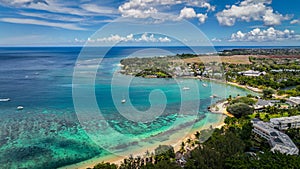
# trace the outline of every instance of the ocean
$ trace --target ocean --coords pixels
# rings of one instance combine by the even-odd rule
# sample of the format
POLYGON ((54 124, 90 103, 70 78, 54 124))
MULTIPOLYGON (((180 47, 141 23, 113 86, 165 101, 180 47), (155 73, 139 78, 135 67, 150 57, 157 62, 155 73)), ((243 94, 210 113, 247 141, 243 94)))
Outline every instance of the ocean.
MULTIPOLYGON (((126 156, 132 150, 144 149, 148 146, 153 147, 170 140, 184 135, 177 132, 188 132, 192 128, 219 123, 223 115, 209 113, 206 108, 213 103, 228 96, 245 95, 251 92, 243 89, 215 82, 201 81, 194 79, 153 79, 135 78, 117 73, 120 68, 119 63, 121 59, 131 56, 159 56, 170 54, 191 53, 190 49, 183 47, 162 47, 158 50, 149 50, 149 47, 115 47, 110 50, 98 66, 96 52, 78 61, 79 56, 82 56, 81 47, 0 47, 0 98, 10 98, 10 101, 0 103, 0 168, 56 168, 80 162, 97 157, 104 157, 111 154, 126 156), (17 110, 17 106, 23 106, 24 110, 17 110), (215 94, 220 97, 214 98, 210 97, 215 94), (183 87, 189 87, 186 91, 182 90, 183 87), (97 72, 90 72, 91 68, 97 72), (203 83, 208 85, 204 88, 203 83), (120 102, 126 100, 125 104, 120 102)), ((216 47, 217 51, 234 48, 246 48, 244 47, 216 47)), ((97 48, 97 52, 106 51, 97 48)))

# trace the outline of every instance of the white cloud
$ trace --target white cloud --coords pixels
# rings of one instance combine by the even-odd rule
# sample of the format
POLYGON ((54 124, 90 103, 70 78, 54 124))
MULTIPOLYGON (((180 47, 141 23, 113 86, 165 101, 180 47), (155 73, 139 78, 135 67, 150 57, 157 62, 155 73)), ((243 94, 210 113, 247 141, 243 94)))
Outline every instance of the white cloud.
POLYGON ((207 14, 197 14, 198 19, 200 23, 204 23, 205 22, 207 18, 207 14))
POLYGON ((119 7, 119 11, 122 15, 124 17, 141 18, 146 18, 153 17, 156 13, 157 15, 157 9, 153 7, 150 7, 146 9, 134 9, 119 7))
POLYGON ((212 42, 221 42, 223 40, 216 38, 211 39, 212 42))
POLYGON ((200 23, 204 23, 207 18, 207 14, 200 14, 202 13, 196 14, 196 13, 194 9, 192 8, 190 8, 184 7, 180 12, 178 19, 183 19, 198 18, 200 23))
POLYGON ((215 10, 215 6, 210 5, 206 0, 202 0, 198 1, 194 0, 128 0, 130 1, 123 3, 125 4, 120 5, 118 9, 121 14, 123 17, 138 18, 143 18, 141 19, 150 18, 156 20, 174 20, 186 18, 186 19, 198 17, 200 22, 201 23, 202 23, 206 20, 207 16, 207 14, 196 14, 193 8, 189 7, 190 8, 183 8, 180 12, 180 16, 175 16, 171 13, 175 11, 170 11, 171 7, 178 4, 183 5, 193 6, 199 8, 207 8, 207 11, 213 11, 215 10))
POLYGON ((187 19, 196 17, 197 16, 196 13, 193 8, 190 8, 184 7, 180 12, 179 18, 182 19, 187 18, 187 19))
POLYGON ((172 42, 170 41, 172 40, 167 37, 160 37, 158 38, 159 42, 172 42))
POLYGON ((208 2, 202 2, 200 6, 200 7, 205 8, 207 8, 207 11, 215 11, 215 6, 210 5, 208 2))
POLYGON ((79 6, 86 11, 99 14, 117 14, 118 11, 117 10, 113 8, 100 6, 95 4, 87 3, 83 4, 79 6))
POLYGON ((103 43, 112 42, 116 43, 119 42, 161 42, 163 43, 168 42, 172 42, 170 41, 172 40, 165 36, 166 37, 157 37, 153 34, 151 34, 145 33, 138 37, 134 37, 133 33, 125 36, 116 35, 118 34, 111 35, 108 37, 106 37, 94 39, 89 38, 88 41, 89 42, 105 42, 103 43))
POLYGON ((156 1, 158 0, 131 0, 128 2, 123 3, 125 4, 120 5, 118 9, 121 14, 123 17, 142 18, 147 18, 152 17, 158 12, 156 8, 158 2, 156 1))
POLYGON ((42 3, 47 4, 47 1, 45 0, 1 0, 0 3, 1 4, 7 5, 18 6, 28 5, 34 3, 42 3))
POLYGON ((48 13, 40 13, 24 12, 20 12, 19 14, 23 16, 30 17, 45 19, 50 20, 62 21, 73 22, 83 22, 84 20, 85 19, 77 16, 63 16, 58 14, 48 13))
POLYGON ((79 4, 81 3, 77 1, 67 0, 63 1, 63 2, 59 0, 0 0, 0 4, 6 6, 29 9, 41 10, 56 13, 72 15, 85 16, 109 16, 113 15, 118 14, 118 13, 117 9, 102 6, 96 3, 87 3, 79 4))
POLYGON ((75 43, 84 43, 85 41, 86 40, 76 38, 74 39, 75 43))
POLYGON ((271 27, 265 30, 261 30, 260 28, 256 28, 248 32, 242 33, 244 32, 239 31, 231 35, 231 39, 228 41, 251 41, 255 42, 270 41, 274 41, 293 40, 300 40, 300 35, 298 34, 294 34, 296 33, 292 30, 285 29, 284 31, 273 29, 275 28, 271 27))
POLYGON ((45 21, 38 20, 34 19, 12 18, 0 18, 0 21, 4 22, 13 23, 25 24, 40 25, 45 26, 56 27, 65 29, 74 30, 86 30, 83 28, 79 27, 74 24, 68 23, 56 23, 45 21))
POLYGON ((291 24, 295 24, 300 23, 300 20, 296 19, 293 20, 289 23, 291 24))
MULTIPOLYGON (((84 30, 84 28, 79 28, 83 25, 89 25, 106 22, 111 22, 111 19, 102 20, 100 21, 95 19, 95 17, 104 16, 114 18, 119 14, 117 9, 100 5, 101 2, 80 1, 66 0, 62 1, 58 0, 0 0, 0 5, 16 8, 23 9, 18 13, 23 19, 25 16, 25 20, 29 20, 32 19, 36 21, 33 24, 39 25, 48 26, 62 27, 67 29, 84 30), (63 23, 57 21, 69 22, 70 24, 65 26, 63 23), (51 21, 50 25, 47 23, 51 21)), ((23 23, 19 21, 13 23, 23 23)), ((7 19, 4 18, 2 19, 7 20, 7 19)))
POLYGON ((215 11, 215 8, 217 8, 206 1, 204 0, 191 0, 189 1, 188 1, 187 5, 198 7, 205 8, 207 8, 207 12, 210 11, 215 11))
POLYGON ((264 24, 268 26, 273 25, 280 25, 281 23, 281 21, 285 20, 289 20, 290 18, 290 16, 286 15, 287 16, 282 16, 284 15, 280 14, 277 12, 275 12, 274 14, 273 9, 268 9, 267 11, 266 9, 265 15, 263 17, 264 24))
POLYGON ((229 26, 233 26, 237 20, 246 21, 246 22, 255 21, 263 21, 264 25, 271 26, 276 25, 280 25, 282 21, 287 20, 288 20, 292 17, 288 15, 283 15, 279 13, 274 11, 271 6, 267 6, 272 3, 272 0, 244 0, 236 5, 228 6, 227 7, 227 8, 222 11, 217 13, 216 15, 218 22, 222 25, 229 26))

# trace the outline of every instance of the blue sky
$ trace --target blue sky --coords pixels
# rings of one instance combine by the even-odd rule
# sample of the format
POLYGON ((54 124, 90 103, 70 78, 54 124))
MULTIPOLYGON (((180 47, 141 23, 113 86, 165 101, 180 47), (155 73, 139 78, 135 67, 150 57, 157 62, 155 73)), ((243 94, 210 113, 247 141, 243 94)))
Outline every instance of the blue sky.
MULTIPOLYGON (((175 0, 129 0, 125 1, 117 0, 101 0, 96 1, 88 0, 0 0, 0 46, 79 46, 83 45, 87 42, 92 43, 96 41, 101 43, 121 41, 125 43, 132 44, 170 45, 174 45, 173 39, 167 35, 152 34, 147 32, 136 35, 135 29, 126 27, 126 24, 119 24, 122 29, 106 35, 101 33, 102 37, 93 38, 94 33, 104 27, 119 20, 123 22, 153 25, 163 26, 166 22, 179 22, 186 20, 191 23, 198 29, 215 45, 254 45, 258 46, 271 45, 287 45, 300 46, 300 0, 290 0, 286 1, 280 0, 175 0)), ((190 29, 182 29, 176 34, 185 35, 184 40, 187 41, 194 39, 193 35, 189 34, 190 29)))

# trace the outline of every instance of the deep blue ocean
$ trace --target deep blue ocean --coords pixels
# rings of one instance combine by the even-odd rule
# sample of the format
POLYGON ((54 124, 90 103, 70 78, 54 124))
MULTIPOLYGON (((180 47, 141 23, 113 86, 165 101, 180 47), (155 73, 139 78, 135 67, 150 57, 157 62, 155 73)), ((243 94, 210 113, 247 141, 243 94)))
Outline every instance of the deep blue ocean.
MULTIPOLYGON (((0 168, 55 168, 64 166, 97 157, 103 157, 113 152, 123 156, 122 151, 141 148, 148 145, 152 146, 169 139, 168 135, 149 141, 153 136, 166 133, 175 134, 176 128, 188 126, 193 121, 193 127, 203 126, 220 122, 223 115, 207 113, 207 106, 229 95, 246 95, 249 91, 219 83, 187 79, 176 80, 172 79, 153 79, 133 78, 129 85, 125 82, 132 77, 118 74, 120 60, 133 54, 144 57, 171 54, 191 53, 191 49, 184 47, 162 47, 158 50, 151 50, 147 47, 114 47, 106 54, 100 65, 92 59, 97 59, 97 55, 107 49, 98 49, 79 62, 77 60, 82 48, 78 47, 0 47, 0 99, 11 98, 9 102, 0 102, 0 168), (96 67, 97 71, 94 75, 93 85, 75 84, 73 79, 75 66, 80 66, 81 75, 76 74, 81 81, 90 80, 90 68, 96 67), (93 89, 91 93, 83 93, 75 96, 83 102, 75 111, 74 104, 74 90, 83 88, 93 89), (95 103, 101 111, 101 116, 97 115, 97 110, 91 107, 96 105, 89 99, 95 94, 95 103), (178 114, 183 103, 185 107, 185 114, 181 116, 178 114), (185 92, 180 90, 184 86, 192 89, 185 92), (220 97, 214 99, 209 96, 218 94, 220 97), (119 102, 123 99, 128 100, 124 105, 119 102), (163 107, 161 114, 155 114, 158 110, 163 107), (24 110, 17 110, 17 106, 23 106, 24 110), (152 120, 142 121, 147 116, 152 120), (203 83, 207 83, 209 87, 202 87, 203 83), (116 96, 112 96, 112 90, 116 91, 116 96), (140 122, 136 121, 137 117, 141 117, 140 122), (154 113, 155 119, 149 117, 154 113), (195 102, 200 104, 195 107, 195 102), (195 116, 190 116, 191 112, 195 116), (144 110, 147 114, 143 114, 144 110)), ((225 49, 242 48, 273 48, 271 47, 216 47, 216 51, 221 51, 225 49)), ((208 52, 203 48, 199 47, 199 51, 208 52)))

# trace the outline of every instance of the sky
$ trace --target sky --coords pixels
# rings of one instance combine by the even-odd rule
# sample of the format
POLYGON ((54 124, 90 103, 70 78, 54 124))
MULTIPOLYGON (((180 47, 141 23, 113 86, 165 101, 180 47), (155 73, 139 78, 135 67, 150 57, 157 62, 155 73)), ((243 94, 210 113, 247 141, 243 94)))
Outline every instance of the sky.
POLYGON ((94 0, 0 0, 0 46, 81 46, 87 43, 109 43, 107 42, 141 45, 145 44, 169 46, 178 44, 174 42, 174 37, 168 35, 167 31, 172 32, 172 35, 180 35, 183 41, 193 41, 195 46, 199 45, 200 41, 195 42, 197 38, 192 33, 191 28, 188 27, 180 29, 175 29, 178 24, 184 21, 188 22, 198 30, 202 32, 205 38, 214 45, 221 46, 300 46, 300 0, 294 0, 181 0, 94 0), (151 33, 151 29, 145 29, 144 33, 142 29, 138 29, 141 25, 155 27, 168 30, 160 34, 161 32, 151 33), (94 36, 105 28, 111 31, 102 32, 100 36, 94 36), (164 25, 172 21, 174 29, 164 25), (128 23, 135 24, 136 26, 128 26, 128 23))

